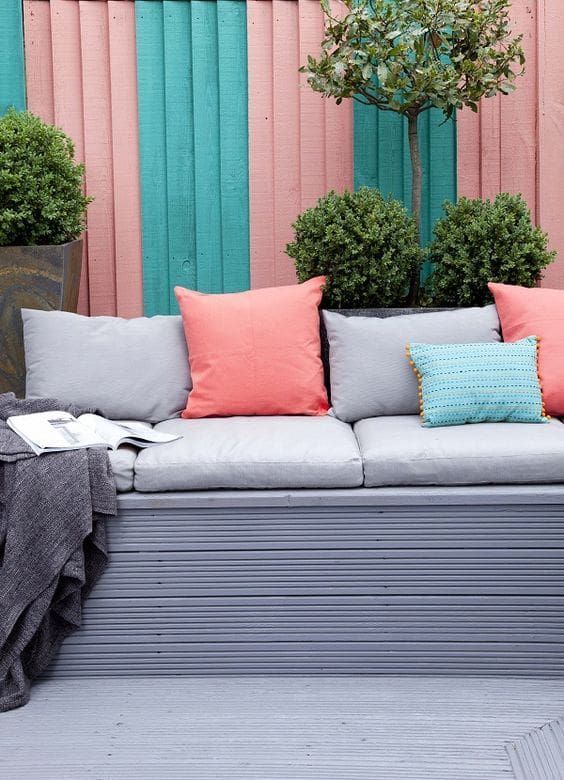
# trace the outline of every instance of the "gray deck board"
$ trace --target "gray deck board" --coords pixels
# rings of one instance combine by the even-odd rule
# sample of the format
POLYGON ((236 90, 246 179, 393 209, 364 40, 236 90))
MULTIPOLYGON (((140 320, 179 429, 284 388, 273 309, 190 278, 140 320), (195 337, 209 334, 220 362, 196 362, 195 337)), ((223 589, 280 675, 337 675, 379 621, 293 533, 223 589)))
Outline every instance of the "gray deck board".
POLYGON ((150 780, 185 778, 200 780, 485 780, 514 777, 506 748, 564 714, 564 680, 480 678, 384 677, 210 677, 204 678, 46 680, 35 686, 29 706, 0 716, 0 776, 12 780, 150 780))

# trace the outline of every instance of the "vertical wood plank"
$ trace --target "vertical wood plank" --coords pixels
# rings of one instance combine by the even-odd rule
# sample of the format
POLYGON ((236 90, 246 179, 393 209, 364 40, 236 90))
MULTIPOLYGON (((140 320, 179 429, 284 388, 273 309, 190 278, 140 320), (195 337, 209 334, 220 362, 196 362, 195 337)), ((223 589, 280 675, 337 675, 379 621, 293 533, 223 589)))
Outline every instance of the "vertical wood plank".
POLYGON ((46 122, 52 124, 54 120, 53 70, 51 35, 51 26, 49 0, 24 0, 23 10, 24 14, 25 48, 26 78, 27 106, 30 111, 46 122))
POLYGON ((475 198, 479 197, 481 192, 481 122, 479 114, 472 112, 468 107, 457 113, 456 125, 457 129, 457 177, 458 193, 460 197, 475 198))
POLYGON ((355 103, 354 108, 354 188, 358 189, 364 186, 376 188, 380 187, 379 175, 380 165, 379 155, 380 147, 378 141, 378 128, 381 115, 369 106, 355 103))
MULTIPOLYGON (((54 123, 65 131, 72 139, 75 145, 75 157, 80 162, 84 162, 85 147, 84 142, 83 94, 82 87, 82 65, 79 3, 74 0, 50 0, 52 45, 53 79, 54 123)), ((84 237, 83 259, 78 308, 79 313, 90 314, 89 297, 88 256, 88 233, 84 237)))
POLYGON ((249 175, 251 284, 253 288, 266 287, 274 283, 274 272, 275 243, 273 217, 274 213, 274 185, 272 173, 274 142, 274 95, 272 71, 273 22, 272 3, 268 0, 247 0, 247 11, 249 115, 249 175))
MULTIPOLYGON (((300 123, 298 136, 300 148, 300 210, 312 207, 319 195, 327 191, 326 170, 326 130, 325 111, 329 101, 311 89, 307 82, 307 75, 303 73, 299 75, 299 117, 300 123)), ((299 65, 306 64, 308 55, 318 52, 324 29, 323 16, 319 11, 319 4, 310 0, 298 0, 299 65)))
POLYGON ((0 116, 10 107, 14 107, 19 110, 24 110, 26 106, 24 56, 22 6, 21 0, 3 0, 0 15, 0 116))
POLYGON ((109 29, 109 58, 111 89, 111 111, 114 215, 115 229, 115 265, 116 313, 123 317, 140 316, 143 312, 141 226, 139 184, 139 149, 137 111, 135 16, 134 3, 109 0, 108 5, 109 29))
POLYGON ((192 32, 194 127, 195 176, 196 198, 196 236, 198 288, 204 292, 215 293, 222 291, 223 277, 220 187, 221 181, 220 161, 218 60, 217 7, 215 3, 204 0, 192 0, 192 32))
POLYGON ((166 172, 166 121, 164 79, 164 35, 162 3, 151 0, 136 0, 137 71, 140 149, 143 257, 144 311, 148 316, 168 312, 170 303, 168 257, 168 203, 166 172))
POLYGON ((456 202, 457 194, 457 182, 456 178, 457 160, 457 141, 456 120, 444 123, 444 115, 439 110, 430 110, 429 115, 429 131, 430 135, 428 169, 430 173, 428 180, 427 198, 429 206, 428 238, 431 239, 433 227, 436 221, 443 213, 443 203, 447 201, 456 202))
POLYGON ((223 292, 233 292, 249 289, 250 280, 249 231, 248 128, 247 46, 246 27, 246 3, 239 0, 224 0, 217 4, 218 64, 219 89, 220 179, 221 218, 223 261, 223 292))
POLYGON ((481 145, 480 168, 480 185, 481 197, 486 198, 493 197, 502 190, 501 171, 501 118, 500 95, 482 101, 479 109, 481 145))
POLYGON ((115 232, 114 221, 111 102, 108 8, 107 3, 79 0, 82 62, 86 190, 88 195, 94 198, 88 209, 89 238, 88 243, 88 266, 90 313, 96 315, 116 315, 115 258, 115 232))
MULTIPOLYGON (((341 192, 346 189, 351 190, 353 186, 353 111, 352 100, 344 101, 339 107, 334 100, 325 100, 325 183, 326 189, 341 192)), ((338 17, 345 13, 346 9, 339 0, 331 0, 331 9, 333 14, 338 17)), ((312 1, 318 6, 317 1, 312 1)), ((302 64, 306 61, 302 60, 302 64)))
POLYGON ((292 260, 285 253, 285 246, 293 237, 291 225, 300 210, 301 202, 301 175, 300 144, 295 142, 300 136, 300 105, 299 82, 297 75, 300 64, 299 57, 298 24, 298 3, 284 0, 272 0, 273 12, 273 90, 275 98, 274 119, 273 175, 274 181, 274 222, 275 250, 273 279, 276 285, 291 284, 297 280, 292 260))
POLYGON ((520 192, 528 203, 534 217, 536 213, 537 184, 536 175, 538 87, 537 38, 537 11, 535 2, 513 4, 511 10, 512 27, 516 33, 522 33, 526 60, 526 74, 517 80, 517 90, 509 96, 503 96, 500 100, 500 184, 502 190, 513 193, 520 192))
MULTIPOLYGON (((197 282, 195 231, 194 146, 193 121, 193 97, 192 82, 193 76, 191 42, 191 11, 189 3, 166 0, 163 4, 164 26, 165 119, 168 243, 169 313, 177 313, 178 307, 173 291, 175 283, 195 289, 197 282)), ((159 261, 164 264, 168 261, 165 255, 159 261)))
POLYGON ((564 288, 564 221, 562 217, 562 190, 564 179, 564 71, 562 52, 562 42, 564 38, 564 5, 558 0, 539 0, 538 37, 539 94, 538 99, 538 180, 537 213, 538 222, 549 235, 551 246, 559 251, 557 259, 546 271, 542 286, 564 288))

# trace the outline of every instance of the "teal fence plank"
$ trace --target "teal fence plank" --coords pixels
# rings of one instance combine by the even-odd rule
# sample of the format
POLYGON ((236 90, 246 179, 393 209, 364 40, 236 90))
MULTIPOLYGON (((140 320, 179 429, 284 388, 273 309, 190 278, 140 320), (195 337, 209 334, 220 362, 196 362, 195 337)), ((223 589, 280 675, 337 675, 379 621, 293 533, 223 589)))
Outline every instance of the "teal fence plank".
MULTIPOLYGON (((409 209, 411 201, 411 171, 406 121, 392 112, 382 112, 372 107, 355 103, 354 114, 354 187, 368 186, 380 189, 384 195, 390 195, 403 201, 409 209)), ((422 115, 419 121, 421 152, 424 169, 421 226, 422 241, 426 244, 430 240, 434 223, 441 214, 442 203, 446 200, 456 200, 456 127, 454 119, 445 123, 441 112, 433 110, 422 115)))
POLYGON ((136 0, 139 108, 141 159, 145 308, 146 314, 171 313, 178 311, 172 288, 178 284, 210 293, 248 289, 250 276, 247 88, 246 2, 238 0, 136 0))
POLYGON ((196 236, 199 289, 205 292, 215 293, 223 291, 223 248, 222 235, 220 122, 224 119, 220 115, 219 88, 217 3, 210 0, 192 0, 192 46, 194 89, 194 134, 196 201, 196 236))
POLYGON ((166 146, 167 164, 166 168, 167 186, 168 245, 169 313, 176 313, 178 308, 173 290, 175 283, 193 289, 197 287, 196 240, 195 231, 194 141, 193 104, 193 73, 191 43, 191 16, 189 3, 165 0, 163 8, 164 14, 164 31, 166 146))
POLYGON ((217 6, 218 18, 219 82, 221 119, 220 128, 221 172, 220 191, 221 197, 223 262, 223 290, 236 292, 250 287, 250 243, 249 232, 248 125, 247 121, 248 111, 246 3, 239 0, 223 0, 217 6))
POLYGON ((135 0, 137 42, 138 96, 142 217, 144 311, 149 316, 160 313, 168 314, 170 310, 170 297, 168 221, 168 204, 166 129, 166 113, 163 4, 154 0, 135 0))
POLYGON ((0 15, 0 115, 4 114, 9 107, 14 107, 19 110, 24 110, 26 106, 24 53, 23 36, 22 0, 2 0, 0 15))

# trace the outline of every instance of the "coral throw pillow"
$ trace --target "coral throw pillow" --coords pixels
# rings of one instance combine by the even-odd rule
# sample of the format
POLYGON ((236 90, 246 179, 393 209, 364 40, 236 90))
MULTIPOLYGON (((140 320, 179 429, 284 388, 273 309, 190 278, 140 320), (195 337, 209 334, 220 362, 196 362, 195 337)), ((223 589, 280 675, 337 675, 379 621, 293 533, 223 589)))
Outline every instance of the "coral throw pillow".
POLYGON ((539 337, 539 374, 546 411, 551 416, 564 416, 564 290, 557 290, 541 288, 526 288, 518 286, 494 283, 488 285, 494 297, 502 328, 504 340, 511 342, 533 335, 539 337))
POLYGON ((211 416, 284 415, 325 415, 329 408, 321 356, 319 309, 325 277, 318 277, 298 285, 253 290, 239 293, 205 294, 176 287, 175 292, 181 311, 188 348, 193 387, 182 418, 198 418, 211 416))

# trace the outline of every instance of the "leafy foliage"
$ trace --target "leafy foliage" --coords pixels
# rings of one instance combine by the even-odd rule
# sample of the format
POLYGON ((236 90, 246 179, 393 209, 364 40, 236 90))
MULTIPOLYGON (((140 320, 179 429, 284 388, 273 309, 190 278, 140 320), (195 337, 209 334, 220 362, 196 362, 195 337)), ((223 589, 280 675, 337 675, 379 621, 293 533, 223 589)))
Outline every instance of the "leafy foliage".
POLYGON ((38 118, 27 112, 17 112, 13 109, 0 119, 0 245, 28 245, 61 244, 78 237, 85 227, 85 211, 90 199, 83 195, 83 166, 74 162, 74 147, 72 141, 59 129, 44 123, 38 118))
POLYGON ((547 249, 548 237, 539 227, 532 227, 530 210, 521 196, 504 193, 497 196, 494 201, 462 198, 456 204, 446 203, 444 207, 446 215, 435 224, 434 239, 429 248, 429 258, 434 262, 434 271, 428 282, 427 289, 428 302, 435 306, 484 305, 492 300, 486 285, 490 281, 534 287, 543 269, 553 261, 556 253, 547 249))
MULTIPOLYGON (((320 0, 326 18, 325 33, 319 58, 310 56, 302 71, 308 74, 308 82, 312 89, 341 103, 344 98, 351 98, 381 110, 394 111, 407 118, 412 175, 411 207, 419 240, 423 169, 419 147, 418 118, 421 113, 434 107, 441 110, 447 119, 464 106, 476 111, 481 97, 491 97, 500 92, 507 94, 515 89, 514 80, 523 72, 525 59, 521 44, 522 36, 513 37, 510 26, 510 0, 343 0, 346 12, 339 18, 332 13, 330 0, 320 0)), ((411 278, 409 301, 416 304, 419 296, 419 269, 411 278)))
POLYGON ((309 57, 303 71, 309 74, 308 82, 315 91, 337 98, 337 102, 353 97, 384 110, 391 110, 407 115, 416 115, 432 107, 442 110, 447 118, 465 105, 476 111, 480 98, 513 91, 515 78, 522 73, 525 60, 521 44, 522 36, 513 37, 510 29, 509 0, 405 0, 396 3, 385 0, 343 0, 347 13, 340 19, 332 14, 329 0, 320 0, 327 20, 320 58, 309 57))
POLYGON ((327 275, 324 304, 329 307, 342 308, 400 306, 405 303, 413 270, 419 267, 423 254, 418 245, 415 223, 398 200, 386 199, 376 190, 362 188, 353 193, 347 191, 342 195, 332 192, 319 200, 316 206, 303 212, 294 223, 295 240, 287 246, 287 254, 295 260, 299 280, 304 281, 318 275, 327 275))

